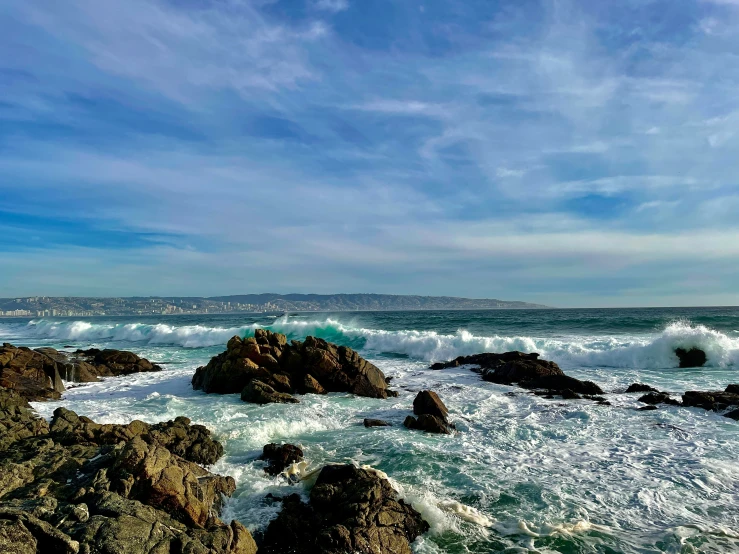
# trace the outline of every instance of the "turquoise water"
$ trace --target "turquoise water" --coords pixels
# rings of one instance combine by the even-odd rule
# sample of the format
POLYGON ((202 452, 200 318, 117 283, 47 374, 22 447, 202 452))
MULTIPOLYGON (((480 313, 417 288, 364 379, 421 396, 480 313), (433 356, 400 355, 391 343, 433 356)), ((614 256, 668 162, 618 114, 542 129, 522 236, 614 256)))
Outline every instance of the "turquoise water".
POLYGON ((132 350, 164 365, 165 371, 70 388, 61 402, 35 404, 47 418, 60 403, 100 422, 157 421, 183 414, 209 427, 225 445, 226 455, 213 469, 237 478, 238 491, 227 504, 225 518, 236 517, 257 533, 280 508, 264 501, 266 493, 305 492, 307 484, 291 485, 265 476, 256 458, 266 442, 287 441, 302 445, 312 468, 328 462, 355 462, 385 471, 398 489, 431 523, 431 531, 413 545, 416 553, 563 552, 739 552, 739 424, 715 414, 693 409, 669 408, 638 413, 637 396, 618 393, 635 380, 672 392, 720 387, 739 380, 739 308, 682 309, 501 311, 497 312, 415 312, 272 315, 187 316, 34 320, 0 319, 0 341, 33 346, 78 347, 107 346, 132 350), (219 396, 192 391, 189 382, 194 369, 222 350, 232 334, 248 335, 257 327, 267 327, 300 339, 310 333, 357 349, 391 377, 400 397, 384 401, 339 394, 301 397, 301 404, 257 406, 242 403, 237 395, 219 396), (584 401, 546 400, 513 388, 486 383, 466 368, 430 372, 428 363, 465 354, 513 349, 536 351, 560 364, 567 373, 596 381, 609 393, 610 407, 584 401), (441 437, 408 431, 401 426, 418 389, 435 389, 445 402, 460 433, 441 437), (674 347, 701 347, 709 354, 706 368, 677 369, 674 347), (360 422, 365 416, 391 420, 392 428, 365 429, 360 422))

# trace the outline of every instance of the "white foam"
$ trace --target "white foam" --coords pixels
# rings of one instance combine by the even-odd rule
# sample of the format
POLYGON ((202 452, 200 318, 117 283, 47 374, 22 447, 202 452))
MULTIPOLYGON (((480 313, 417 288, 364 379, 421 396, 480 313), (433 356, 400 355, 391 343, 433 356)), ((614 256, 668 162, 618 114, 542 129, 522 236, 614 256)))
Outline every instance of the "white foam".
POLYGON ((480 511, 473 507, 465 505, 457 501, 451 500, 443 500, 437 504, 443 510, 452 513, 458 516, 462 519, 469 522, 474 523, 483 527, 493 527, 494 521, 480 512, 480 511))

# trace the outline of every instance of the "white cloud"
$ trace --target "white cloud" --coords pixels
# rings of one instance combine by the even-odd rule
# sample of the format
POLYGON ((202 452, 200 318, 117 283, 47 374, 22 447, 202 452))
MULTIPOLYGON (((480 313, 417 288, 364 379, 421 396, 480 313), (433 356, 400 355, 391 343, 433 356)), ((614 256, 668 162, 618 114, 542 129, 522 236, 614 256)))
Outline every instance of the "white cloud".
POLYGON ((339 12, 347 10, 349 8, 349 4, 348 0, 316 0, 314 6, 318 9, 324 10, 332 12, 339 12))

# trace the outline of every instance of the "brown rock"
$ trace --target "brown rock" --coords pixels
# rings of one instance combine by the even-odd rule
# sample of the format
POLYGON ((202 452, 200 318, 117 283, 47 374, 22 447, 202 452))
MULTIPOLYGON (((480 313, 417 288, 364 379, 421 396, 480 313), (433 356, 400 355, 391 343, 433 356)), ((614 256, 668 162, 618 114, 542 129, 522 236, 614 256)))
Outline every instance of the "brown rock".
POLYGON ((268 461, 268 464, 264 471, 272 475, 277 475, 281 473, 292 464, 303 460, 304 455, 302 449, 292 444, 285 444, 279 445, 275 443, 271 443, 263 446, 263 452, 260 459, 268 461))
POLYGON ((244 387, 240 397, 244 401, 258 404, 277 403, 299 403, 297 399, 288 394, 275 391, 272 387, 260 381, 252 380, 244 387))
POLYGON ((426 414, 439 417, 442 421, 447 422, 448 410, 437 394, 435 392, 428 390, 420 391, 413 402, 413 414, 420 415, 426 414))

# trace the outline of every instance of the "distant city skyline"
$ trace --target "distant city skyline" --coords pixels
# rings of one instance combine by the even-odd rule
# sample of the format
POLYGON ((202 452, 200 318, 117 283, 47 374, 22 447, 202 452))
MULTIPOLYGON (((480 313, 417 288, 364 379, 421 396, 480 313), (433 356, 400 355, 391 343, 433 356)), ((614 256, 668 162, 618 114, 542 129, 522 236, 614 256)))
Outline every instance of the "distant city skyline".
POLYGON ((561 307, 739 305, 739 64, 739 4, 736 0, 472 1, 159 0, 5 2, 0 15, 0 297, 55 296, 219 296, 242 290, 327 293, 365 292, 513 299, 561 307))

